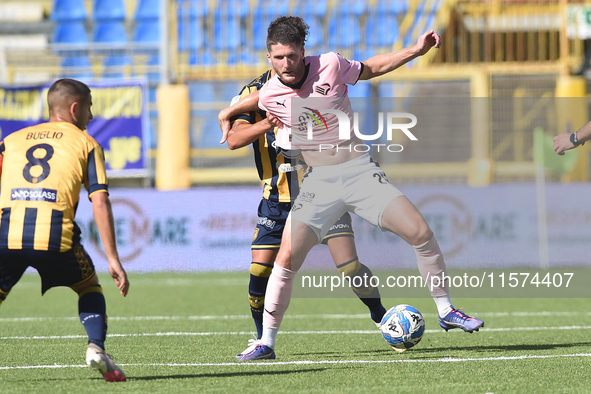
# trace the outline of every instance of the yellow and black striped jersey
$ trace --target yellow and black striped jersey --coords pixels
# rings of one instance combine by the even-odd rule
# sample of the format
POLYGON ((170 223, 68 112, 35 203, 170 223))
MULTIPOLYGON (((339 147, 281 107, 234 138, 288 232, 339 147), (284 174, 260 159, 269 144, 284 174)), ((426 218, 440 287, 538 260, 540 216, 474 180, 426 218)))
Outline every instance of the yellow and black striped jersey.
MULTIPOLYGON (((254 150, 254 157, 260 180, 264 182, 263 197, 272 201, 285 202, 291 202, 297 195, 299 190, 299 186, 297 182, 292 182, 292 176, 288 173, 279 172, 277 166, 285 163, 285 158, 281 155, 277 155, 275 149, 274 144, 277 131, 276 127, 258 138, 252 145, 254 150)), ((261 88, 271 77, 271 71, 270 69, 242 88, 239 97, 243 97, 261 88)), ((241 114, 231 119, 234 121, 244 121, 253 124, 267 117, 265 112, 261 110, 241 114)))
POLYGON ((93 138, 69 122, 50 122, 26 128, 8 135, 0 146, 0 152, 3 156, 0 202, 1 215, 0 220, 0 249, 27 249, 57 251, 67 251, 80 242, 80 230, 74 219, 83 182, 90 196, 98 192, 108 192, 108 188, 103 151, 100 145, 93 138))

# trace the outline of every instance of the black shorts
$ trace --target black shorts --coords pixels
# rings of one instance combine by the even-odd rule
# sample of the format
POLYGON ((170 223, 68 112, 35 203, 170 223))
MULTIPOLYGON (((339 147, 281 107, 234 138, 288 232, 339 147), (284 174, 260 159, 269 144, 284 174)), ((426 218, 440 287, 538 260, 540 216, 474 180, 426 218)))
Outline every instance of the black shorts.
POLYGON ((0 290, 6 295, 18 281, 29 266, 37 270, 42 280, 42 294, 52 287, 65 286, 70 287, 81 284, 92 278, 95 273, 95 268, 91 259, 82 245, 75 245, 68 251, 64 252, 6 249, 0 249, 0 290))
MULTIPOLYGON (((251 249, 255 250, 264 249, 279 249, 283 233, 284 227, 292 205, 291 203, 274 202, 266 199, 262 199, 258 208, 258 218, 253 237, 251 249)), ((347 212, 337 220, 337 222, 331 227, 322 243, 326 244, 327 240, 334 237, 347 236, 353 237, 354 235, 352 228, 351 215, 347 212)))

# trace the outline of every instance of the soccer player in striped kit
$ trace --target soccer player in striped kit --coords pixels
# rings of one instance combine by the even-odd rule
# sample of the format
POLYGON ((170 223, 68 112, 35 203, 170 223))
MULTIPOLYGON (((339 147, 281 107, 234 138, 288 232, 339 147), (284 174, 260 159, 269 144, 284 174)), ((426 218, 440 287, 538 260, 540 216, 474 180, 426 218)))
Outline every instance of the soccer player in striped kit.
POLYGON ((48 92, 49 122, 26 128, 8 135, 0 145, 1 181, 0 211, 0 305, 28 267, 36 268, 42 280, 42 294, 52 287, 68 286, 78 294, 79 317, 88 335, 87 364, 101 373, 106 381, 125 381, 125 375, 105 351, 104 343, 107 331, 107 320, 105 299, 92 260, 80 243, 80 229, 74 220, 80 192, 83 183, 92 203, 95 220, 108 260, 110 273, 122 296, 128 295, 129 283, 126 273, 120 262, 116 246, 113 216, 108 195, 108 186, 103 151, 100 145, 84 131, 93 117, 91 92, 87 85, 73 79, 61 79, 52 84, 48 92))

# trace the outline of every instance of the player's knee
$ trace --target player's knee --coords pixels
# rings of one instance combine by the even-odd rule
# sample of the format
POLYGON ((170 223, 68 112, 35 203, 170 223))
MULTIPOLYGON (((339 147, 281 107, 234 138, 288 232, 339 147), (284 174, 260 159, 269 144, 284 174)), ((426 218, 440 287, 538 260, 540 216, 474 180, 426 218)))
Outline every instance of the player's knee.
POLYGON ((423 244, 429 241, 433 236, 433 234, 426 222, 425 222, 418 225, 414 230, 410 236, 408 240, 409 243, 414 246, 423 244))

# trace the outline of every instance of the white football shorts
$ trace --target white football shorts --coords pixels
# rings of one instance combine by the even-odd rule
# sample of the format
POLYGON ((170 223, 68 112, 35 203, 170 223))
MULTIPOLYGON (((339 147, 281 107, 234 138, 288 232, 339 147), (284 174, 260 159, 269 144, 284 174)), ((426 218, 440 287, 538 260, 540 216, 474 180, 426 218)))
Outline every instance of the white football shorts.
POLYGON ((291 213, 291 219, 300 221, 308 225, 316 234, 320 243, 334 222, 347 211, 354 213, 371 224, 381 229, 381 221, 385 208, 394 198, 403 195, 398 189, 388 181, 383 171, 377 162, 373 160, 368 153, 357 158, 341 164, 327 166, 309 167, 304 176, 300 191, 292 207, 291 213))

